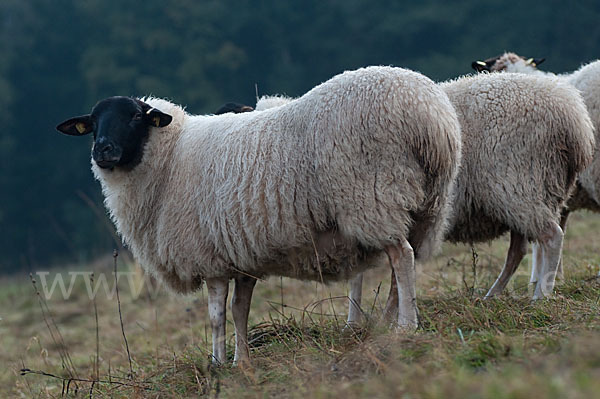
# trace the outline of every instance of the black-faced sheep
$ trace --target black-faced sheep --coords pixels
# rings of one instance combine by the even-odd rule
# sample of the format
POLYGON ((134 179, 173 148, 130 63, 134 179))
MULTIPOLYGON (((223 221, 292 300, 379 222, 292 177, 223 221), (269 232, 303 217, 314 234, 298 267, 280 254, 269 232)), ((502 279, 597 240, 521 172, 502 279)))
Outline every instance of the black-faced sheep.
POLYGON ((215 112, 215 115, 219 115, 229 113, 239 113, 250 112, 254 110, 254 108, 250 106, 233 102, 229 102, 224 104, 215 112))
POLYGON ((389 258, 398 278, 401 302, 397 320, 400 325, 414 327, 417 322, 414 274, 414 255, 425 258, 438 243, 447 213, 447 200, 457 173, 460 156, 460 127, 452 105, 442 90, 425 76, 401 68, 371 67, 340 74, 286 105, 266 111, 196 117, 185 113, 181 107, 163 100, 114 97, 99 102, 89 115, 68 119, 56 128, 63 133, 77 136, 93 132, 92 171, 101 184, 110 215, 125 243, 143 267, 178 292, 189 292, 200 288, 203 281, 207 283, 215 362, 225 362, 225 307, 228 279, 236 279, 232 309, 236 331, 236 361, 248 360, 246 330, 250 299, 256 278, 275 275, 322 281, 346 279, 389 258))

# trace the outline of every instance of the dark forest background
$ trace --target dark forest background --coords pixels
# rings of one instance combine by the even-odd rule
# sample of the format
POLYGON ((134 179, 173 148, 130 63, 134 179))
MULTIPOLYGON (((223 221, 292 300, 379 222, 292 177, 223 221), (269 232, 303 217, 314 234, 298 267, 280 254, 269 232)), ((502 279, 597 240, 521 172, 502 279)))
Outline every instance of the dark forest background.
POLYGON ((527 56, 548 58, 542 69, 558 72, 569 71, 600 56, 600 1, 544 1, 522 0, 518 6, 511 2, 453 1, 385 2, 349 0, 262 1, 170 0, 146 0, 142 2, 122 2, 103 0, 1 0, 0 13, 0 273, 88 261, 115 248, 114 238, 103 208, 100 190, 90 171, 90 138, 76 139, 58 134, 53 127, 70 116, 87 113, 99 98, 114 95, 155 95, 186 105, 191 113, 211 113, 222 103, 230 100, 254 104, 256 83, 260 94, 279 93, 297 96, 341 71, 374 64, 406 66, 439 81, 471 72, 470 62, 511 50, 527 56))

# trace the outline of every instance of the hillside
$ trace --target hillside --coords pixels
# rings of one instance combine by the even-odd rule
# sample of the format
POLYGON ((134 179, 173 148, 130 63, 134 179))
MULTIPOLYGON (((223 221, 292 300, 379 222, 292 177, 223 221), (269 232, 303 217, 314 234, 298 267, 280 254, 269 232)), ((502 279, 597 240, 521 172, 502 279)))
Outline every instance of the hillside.
MULTIPOLYGON (((416 333, 395 333, 378 324, 358 330, 342 330, 347 304, 347 284, 322 285, 275 278, 257 284, 250 315, 250 335, 253 363, 252 368, 208 367, 210 329, 208 322, 205 291, 186 298, 174 297, 150 285, 140 286, 145 277, 121 255, 118 259, 121 276, 119 287, 124 330, 131 356, 132 375, 121 329, 117 299, 111 294, 113 258, 109 255, 93 264, 34 274, 40 298, 26 275, 0 280, 0 363, 5 371, 0 375, 0 397, 61 397, 102 398, 176 398, 205 396, 216 397, 393 397, 401 394, 427 398, 526 397, 588 398, 600 393, 600 282, 597 277, 600 260, 600 214, 580 213, 573 215, 565 243, 565 276, 554 299, 530 303, 527 286, 530 254, 526 258, 510 286, 510 293, 496 300, 482 301, 483 295, 499 271, 507 248, 507 238, 473 248, 446 244, 441 255, 419 267, 418 284, 421 327, 416 333), (56 272, 63 276, 67 295, 74 275, 72 290, 65 300, 58 284, 49 299, 44 300, 44 278, 50 291, 56 272), (101 287, 95 301, 90 300, 86 291, 105 279, 108 292, 101 287), (94 282, 86 286, 87 272, 94 270, 94 282)), ((363 311, 376 321, 387 296, 389 271, 383 268, 366 274, 363 311)), ((228 349, 232 349, 233 327, 228 313, 228 349)))

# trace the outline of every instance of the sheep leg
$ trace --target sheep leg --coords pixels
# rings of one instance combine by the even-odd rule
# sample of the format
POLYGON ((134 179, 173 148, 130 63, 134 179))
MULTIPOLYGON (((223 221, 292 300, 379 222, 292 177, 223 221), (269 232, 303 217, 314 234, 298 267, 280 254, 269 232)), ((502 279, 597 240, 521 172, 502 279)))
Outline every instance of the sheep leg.
POLYGON ((249 363, 249 351, 247 333, 248 318, 253 290, 256 283, 256 279, 248 276, 235 277, 235 286, 231 303, 232 312, 235 328, 235 347, 234 364, 249 363))
POLYGON ((208 295, 208 301, 209 315, 212 333, 212 351, 213 355, 212 364, 223 364, 226 359, 225 341, 226 337, 226 304, 228 292, 228 278, 213 278, 206 280, 208 295))
POLYGON ((352 327, 357 326, 360 322, 362 315, 362 311, 360 307, 362 298, 362 293, 363 273, 360 273, 350 280, 349 305, 349 310, 348 314, 347 325, 352 327))
MULTIPOLYGON (((566 227, 568 219, 570 213, 569 211, 565 209, 561 215, 560 226, 562 230, 563 234, 563 237, 566 233, 566 227)), ((561 258, 559 262, 557 273, 557 279, 563 280, 564 278, 563 261, 562 255, 561 258)))
POLYGON ((416 304, 416 275, 414 259, 414 253, 412 248, 406 239, 403 239, 398 245, 390 245, 385 248, 387 254, 394 272, 397 286, 398 304, 398 310, 397 323, 400 328, 413 329, 417 328, 418 324, 418 312, 416 304))
POLYGON ((502 293, 506 287, 512 276, 517 269, 527 251, 527 241, 524 235, 514 231, 511 231, 510 245, 504 266, 500 274, 488 292, 485 297, 487 299, 502 293))
POLYGON ((545 232, 539 241, 542 248, 542 266, 541 270, 542 274, 540 275, 535 288, 533 299, 534 300, 550 296, 553 292, 558 265, 561 257, 563 233, 558 223, 553 222, 549 229, 545 232))
MULTIPOLYGON (((532 247, 533 251, 532 264, 532 269, 530 283, 537 283, 539 279, 539 275, 541 274, 542 260, 542 248, 540 244, 536 242, 532 247)), ((570 213, 568 210, 564 210, 561 216, 560 225, 563 232, 563 237, 566 231, 566 227, 568 219, 570 213)), ((563 279, 564 277, 563 262, 562 255, 558 266, 557 275, 557 279, 563 279)))
POLYGON ((384 311, 384 319, 391 323, 395 318, 398 313, 398 305, 399 301, 398 296, 398 287, 396 281, 396 275, 393 269, 391 271, 390 283, 390 287, 388 297, 384 311))
POLYGON ((542 248, 539 242, 535 241, 532 246, 532 265, 530 281, 531 284, 535 284, 538 280, 541 273, 542 263, 542 248))

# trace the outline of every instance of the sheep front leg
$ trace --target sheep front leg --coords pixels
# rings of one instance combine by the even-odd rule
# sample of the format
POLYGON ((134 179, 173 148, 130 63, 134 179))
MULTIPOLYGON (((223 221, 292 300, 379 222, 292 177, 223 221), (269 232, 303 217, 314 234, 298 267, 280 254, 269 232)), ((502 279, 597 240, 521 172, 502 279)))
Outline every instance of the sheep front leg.
POLYGON ((226 337, 226 306, 228 291, 228 278, 212 278, 206 280, 208 295, 208 301, 209 315, 212 333, 212 351, 213 355, 212 364, 224 364, 226 357, 225 341, 226 337))
POLYGON ((362 315, 361 307, 362 293, 363 273, 360 273, 350 280, 349 305, 349 310, 348 314, 347 325, 351 327, 357 326, 360 322, 362 315))
POLYGON ((235 277, 235 286, 231 304, 232 312, 235 328, 235 347, 234 364, 241 364, 245 363, 249 364, 249 351, 247 333, 248 318, 253 290, 256 283, 256 279, 248 276, 235 277))
POLYGON ((559 262, 561 257, 563 238, 563 234, 562 230, 558 224, 554 222, 552 224, 544 234, 540 240, 540 245, 542 248, 542 260, 541 275, 537 282, 533 296, 533 300, 547 297, 551 295, 553 291, 559 262))
POLYGON ((397 286, 398 304, 397 324, 399 328, 416 329, 418 325, 418 312, 416 304, 416 275, 413 249, 405 238, 398 245, 390 245, 385 248, 387 254, 394 273, 397 286))
POLYGON ((505 264, 500 274, 488 292, 485 297, 487 299, 502 293, 514 273, 517 269, 527 251, 527 241, 524 235, 514 231, 511 232, 510 244, 505 264))

